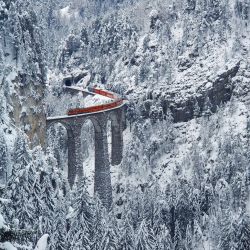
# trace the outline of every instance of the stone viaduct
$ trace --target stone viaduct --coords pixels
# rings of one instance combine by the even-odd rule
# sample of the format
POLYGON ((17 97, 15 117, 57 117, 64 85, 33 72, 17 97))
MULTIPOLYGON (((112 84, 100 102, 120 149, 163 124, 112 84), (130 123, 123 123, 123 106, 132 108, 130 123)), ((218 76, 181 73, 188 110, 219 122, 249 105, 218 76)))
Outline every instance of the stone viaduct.
POLYGON ((76 176, 81 179, 83 175, 83 152, 81 152, 81 133, 83 124, 89 119, 92 123, 94 128, 95 142, 95 163, 94 186, 94 192, 98 194, 105 207, 109 208, 112 203, 112 192, 110 168, 110 164, 115 165, 121 164, 123 148, 123 136, 122 134, 125 127, 125 106, 121 104, 121 106, 108 110, 92 113, 58 117, 48 117, 46 123, 47 130, 55 124, 60 123, 66 128, 68 140, 68 180, 71 187, 74 183, 76 176), (107 135, 107 124, 110 119, 111 123, 111 135, 112 139, 111 158, 111 162, 109 162, 107 135))

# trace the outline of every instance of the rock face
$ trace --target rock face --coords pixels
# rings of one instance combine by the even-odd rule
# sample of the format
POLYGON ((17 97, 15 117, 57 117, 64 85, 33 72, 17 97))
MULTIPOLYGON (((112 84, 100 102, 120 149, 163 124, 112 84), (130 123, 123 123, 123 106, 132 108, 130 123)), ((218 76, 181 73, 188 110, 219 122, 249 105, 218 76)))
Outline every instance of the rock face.
POLYGON ((5 93, 5 97, 11 105, 6 107, 5 111, 11 118, 10 122, 25 132, 30 139, 32 146, 40 144, 44 146, 45 132, 45 113, 44 109, 45 77, 45 69, 42 51, 42 45, 36 19, 35 13, 28 6, 22 5, 18 5, 14 2, 4 4, 3 10, 0 14, 0 51, 2 55, 0 61, 4 62, 3 68, 0 73, 1 85, 2 89, 5 93))
MULTIPOLYGON (((180 122, 186 122, 196 117, 204 116, 208 116, 216 112, 219 106, 229 101, 234 93, 239 84, 237 79, 238 73, 241 70, 240 61, 236 61, 225 69, 224 71, 221 71, 200 83, 197 81, 190 79, 190 74, 186 79, 184 74, 181 78, 181 82, 175 82, 174 86, 167 88, 164 87, 160 90, 149 91, 140 107, 142 116, 145 118, 159 119, 170 112, 173 118, 173 122, 177 123, 180 122)), ((193 72, 191 68, 189 72, 193 72)), ((241 93, 242 97, 245 93, 241 93)))
POLYGON ((194 118, 195 116, 198 117, 206 113, 208 108, 212 113, 216 112, 218 106, 230 100, 233 93, 234 87, 232 83, 231 79, 236 76, 240 66, 240 61, 233 66, 233 67, 218 75, 216 77, 214 81, 210 83, 208 88, 200 88, 199 92, 193 94, 193 96, 186 100, 178 102, 173 102, 173 100, 165 100, 163 108, 165 111, 169 107, 171 111, 173 116, 174 122, 185 122, 190 120, 194 118), (199 110, 194 110, 197 108, 199 110))

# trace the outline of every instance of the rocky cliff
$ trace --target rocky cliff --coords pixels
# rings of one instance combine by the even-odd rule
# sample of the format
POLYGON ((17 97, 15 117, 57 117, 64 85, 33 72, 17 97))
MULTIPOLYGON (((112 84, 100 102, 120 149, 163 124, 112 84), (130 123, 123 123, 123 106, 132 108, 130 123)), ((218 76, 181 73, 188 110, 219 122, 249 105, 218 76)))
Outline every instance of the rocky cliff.
POLYGON ((0 18, 1 25, 0 30, 0 62, 2 66, 1 71, 1 91, 6 99, 7 105, 3 106, 3 111, 1 115, 6 117, 5 122, 14 125, 26 133, 30 139, 32 146, 39 145, 44 145, 45 139, 45 112, 44 99, 46 78, 41 36, 35 13, 32 10, 31 6, 27 2, 4 1, 0 2, 1 7, 0 18))

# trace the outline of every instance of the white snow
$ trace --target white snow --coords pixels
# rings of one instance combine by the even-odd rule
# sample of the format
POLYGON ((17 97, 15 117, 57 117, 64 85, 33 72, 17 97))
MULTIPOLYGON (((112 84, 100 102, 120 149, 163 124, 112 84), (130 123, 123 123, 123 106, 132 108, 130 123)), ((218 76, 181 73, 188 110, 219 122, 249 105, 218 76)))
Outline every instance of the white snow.
POLYGON ((95 160, 94 147, 92 148, 93 145, 89 145, 89 157, 85 158, 83 164, 83 169, 84 175, 87 179, 87 189, 90 195, 93 196, 94 196, 94 184, 95 164, 95 160))
POLYGON ((153 9, 150 13, 150 17, 153 18, 157 18, 158 14, 159 16, 159 11, 155 9, 153 9))
POLYGON ((47 246, 47 243, 49 235, 48 234, 44 234, 39 240, 37 243, 37 244, 34 250, 46 250, 47 246))
POLYGON ((79 17, 79 11, 77 9, 73 9, 71 6, 67 6, 63 8, 58 11, 58 17, 60 21, 65 23, 66 24, 72 21, 74 21, 78 19, 79 17))
POLYGON ((82 87, 78 86, 66 86, 65 89, 70 89, 82 92, 90 95, 94 95, 95 94, 82 87))
POLYGON ((0 243, 0 248, 4 250, 17 250, 17 248, 13 246, 10 242, 3 242, 5 243, 0 243))
POLYGON ((80 80, 77 84, 77 86, 81 86, 86 87, 90 81, 91 77, 91 74, 88 72, 86 76, 80 80))
POLYGON ((248 198, 246 210, 249 216, 250 216, 250 194, 248 198))
POLYGON ((5 225, 5 221, 1 213, 0 216, 0 229, 2 229, 5 225))
POLYGON ((65 19, 70 19, 71 16, 70 11, 70 6, 67 6, 65 7, 60 10, 59 11, 60 16, 65 19))
POLYGON ((110 98, 100 95, 89 96, 91 95, 87 96, 84 100, 85 105, 83 106, 88 107, 98 105, 104 104, 107 103, 112 102, 112 98, 111 100, 110 98))

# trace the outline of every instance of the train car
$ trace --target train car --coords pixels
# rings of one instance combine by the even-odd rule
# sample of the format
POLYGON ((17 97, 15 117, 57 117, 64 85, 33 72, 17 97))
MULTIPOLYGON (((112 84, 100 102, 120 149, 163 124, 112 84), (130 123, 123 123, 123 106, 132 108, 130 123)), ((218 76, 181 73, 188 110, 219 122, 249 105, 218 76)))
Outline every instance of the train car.
POLYGON ((84 114, 97 112, 104 111, 108 109, 111 109, 120 106, 123 102, 123 100, 121 99, 119 99, 113 102, 101 105, 94 106, 83 108, 70 109, 67 114, 70 116, 73 115, 84 114))
POLYGON ((113 93, 105 90, 99 89, 95 87, 88 87, 88 91, 92 92, 96 94, 98 94, 112 99, 116 99, 119 97, 117 96, 113 93))
POLYGON ((77 108, 68 110, 68 113, 66 114, 70 115, 68 116, 81 114, 92 113, 101 111, 105 111, 105 110, 114 108, 120 106, 123 102, 124 98, 122 98, 118 96, 111 92, 105 90, 99 89, 94 86, 95 87, 88 87, 88 91, 93 93, 101 95, 109 98, 114 100, 112 102, 100 105, 83 108, 77 108))

